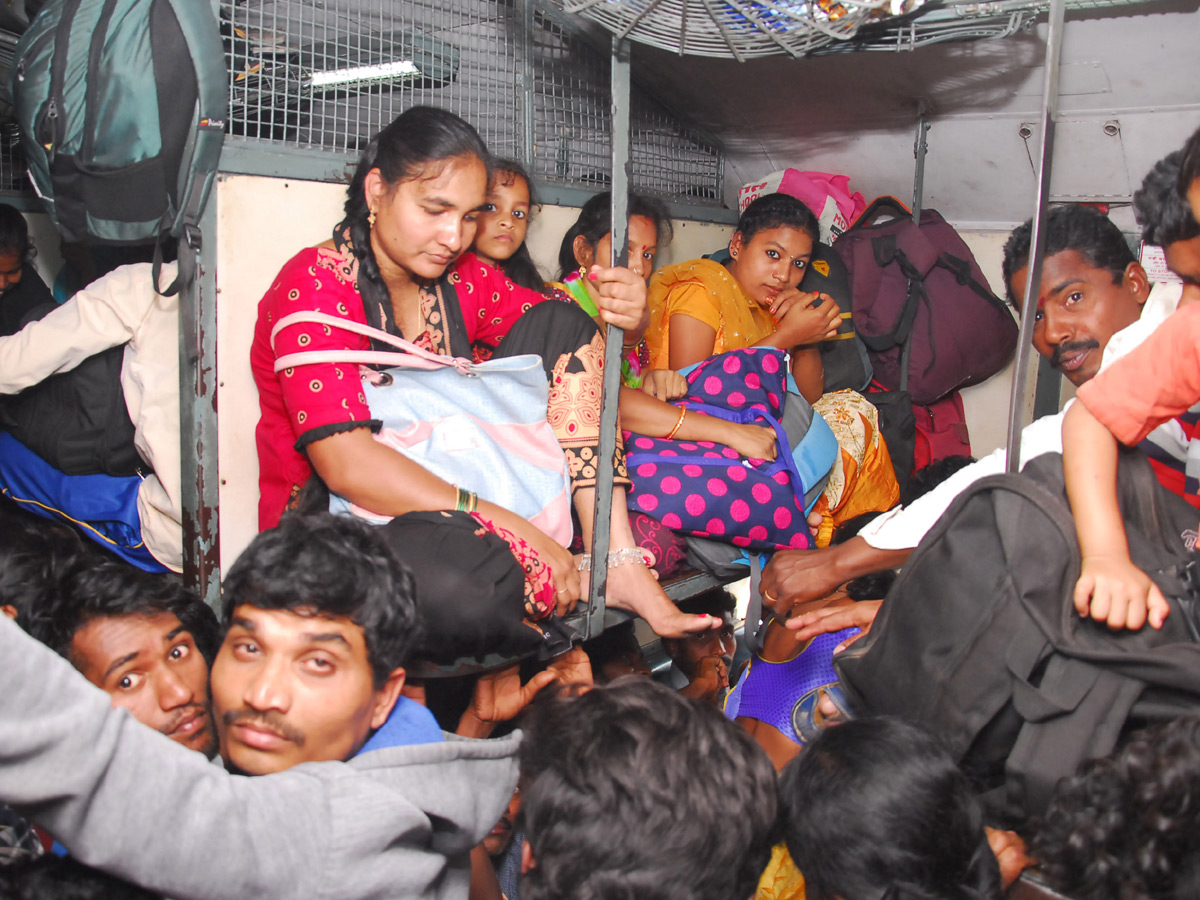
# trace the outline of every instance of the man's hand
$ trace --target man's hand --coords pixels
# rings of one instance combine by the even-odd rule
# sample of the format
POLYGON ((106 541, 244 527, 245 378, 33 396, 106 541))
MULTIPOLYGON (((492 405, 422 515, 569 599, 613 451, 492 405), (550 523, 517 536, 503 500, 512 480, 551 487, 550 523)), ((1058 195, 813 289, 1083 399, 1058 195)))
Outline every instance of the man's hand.
POLYGON ((549 670, 538 673, 525 684, 520 683, 520 663, 514 663, 502 668, 489 672, 480 677, 476 684, 470 705, 460 720, 456 733, 461 736, 481 738, 489 736, 496 725, 516 717, 544 687, 556 680, 556 674, 549 670))
POLYGON ((869 631, 883 600, 861 601, 842 606, 832 606, 805 613, 787 620, 786 627, 794 631, 797 641, 809 640, 821 634, 838 632, 847 628, 856 627, 860 629, 861 633, 847 640, 834 649, 835 654, 849 646, 869 631))
POLYGON ((470 706, 461 718, 456 732, 459 736, 482 738, 488 737, 497 724, 511 720, 521 713, 541 690, 552 683, 592 685, 593 680, 589 657, 581 647, 575 647, 551 660, 544 671, 537 673, 527 683, 521 684, 519 663, 514 663, 482 675, 476 683, 470 706))
POLYGON ((725 663, 722 658, 714 656, 701 658, 697 666, 696 676, 687 686, 678 692, 683 696, 707 702, 711 702, 722 689, 729 688, 729 678, 725 663))
POLYGON ((872 547, 862 537, 855 537, 843 543, 823 549, 805 550, 783 550, 776 553, 764 570, 761 587, 764 603, 779 614, 787 614, 795 605, 826 597, 838 587, 855 578, 903 565, 911 553, 912 549, 883 550, 872 547))
POLYGON ((796 604, 813 601, 827 596, 839 587, 845 581, 838 564, 845 545, 837 545, 823 549, 801 550, 781 550, 775 553, 763 571, 760 589, 765 606, 780 614, 785 614, 796 604))
POLYGON ((592 670, 589 657, 581 646, 576 646, 565 653, 553 658, 547 665, 547 671, 552 673, 559 682, 566 685, 578 684, 590 685, 594 683, 592 670))

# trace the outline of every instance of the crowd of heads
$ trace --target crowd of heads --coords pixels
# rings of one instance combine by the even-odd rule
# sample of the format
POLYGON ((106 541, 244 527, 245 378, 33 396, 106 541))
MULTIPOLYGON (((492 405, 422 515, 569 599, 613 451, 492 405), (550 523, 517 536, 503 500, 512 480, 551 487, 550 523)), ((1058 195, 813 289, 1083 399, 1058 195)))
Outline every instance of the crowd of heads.
MULTIPOLYGON (((522 896, 528 900, 614 900, 628 898, 723 900, 750 897, 780 839, 804 877, 809 900, 997 900, 1001 879, 974 789, 935 736, 893 718, 867 718, 828 728, 788 765, 779 781, 763 749, 710 704, 697 703, 653 681, 632 624, 611 629, 588 645, 596 688, 547 690, 523 717, 522 791, 484 845, 495 856, 519 826, 524 833, 522 896)), ((0 594, 6 612, 145 724, 243 774, 280 772, 302 762, 351 759, 387 720, 403 689, 420 637, 413 576, 370 524, 326 514, 290 515, 252 541, 224 578, 221 621, 174 577, 147 574, 91 552, 68 530, 7 513, 0 517, 0 594)), ((1034 830, 1033 846, 1047 874, 1076 898, 1191 897, 1200 891, 1200 719, 1187 717, 1134 737, 1113 757, 1093 762, 1062 786, 1034 830)), ((475 129, 455 116, 420 106, 401 115, 370 143, 351 184, 344 219, 334 236, 353 245, 367 301, 387 291, 372 242, 421 240, 401 193, 436 188, 439 202, 498 217, 479 249, 518 281, 541 281, 524 244, 533 199, 529 176, 517 162, 492 160, 475 129)), ((1069 286, 1039 291, 1034 345, 1077 385, 1090 378, 1110 337, 1136 319, 1149 283, 1120 230, 1098 209, 1064 204, 1046 214, 1043 284, 1069 286)), ((1170 264, 1189 283, 1200 283, 1200 227, 1186 199, 1200 190, 1200 131, 1183 150, 1160 161, 1133 199, 1145 240, 1164 246, 1170 264)), ((774 193, 753 201, 742 214, 731 242, 732 269, 786 264, 798 281, 819 237, 818 219, 796 199, 774 193)), ((673 665, 691 682, 717 664, 729 684, 735 650, 733 597, 716 589, 680 605, 685 612, 720 617, 723 627, 662 643, 673 665)), ((606 262, 611 246, 611 195, 590 199, 560 247, 561 275, 606 262)), ((629 194, 631 267, 649 277, 655 252, 671 238, 670 218, 660 201, 629 194)), ((1003 274, 1010 301, 1023 306, 1033 229, 1030 222, 1015 229, 1004 248, 1003 274)), ((0 271, 7 247, 24 260, 28 243, 0 218, 0 271)))

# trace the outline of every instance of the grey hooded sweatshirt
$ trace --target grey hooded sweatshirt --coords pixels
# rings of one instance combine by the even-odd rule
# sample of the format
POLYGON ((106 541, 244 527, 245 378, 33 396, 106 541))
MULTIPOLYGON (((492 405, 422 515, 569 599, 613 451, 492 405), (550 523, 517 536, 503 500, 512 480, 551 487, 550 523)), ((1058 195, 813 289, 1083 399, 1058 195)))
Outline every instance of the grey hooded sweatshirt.
POLYGON ((468 894, 470 848, 482 840, 503 812, 516 784, 518 736, 477 742, 448 736, 445 742, 388 748, 364 753, 347 762, 307 763, 282 773, 256 777, 235 776, 133 719, 124 709, 111 709, 109 696, 89 683, 66 662, 0 615, 0 798, 55 835, 79 860, 179 900, 370 900, 374 898, 421 898, 463 900, 468 894))

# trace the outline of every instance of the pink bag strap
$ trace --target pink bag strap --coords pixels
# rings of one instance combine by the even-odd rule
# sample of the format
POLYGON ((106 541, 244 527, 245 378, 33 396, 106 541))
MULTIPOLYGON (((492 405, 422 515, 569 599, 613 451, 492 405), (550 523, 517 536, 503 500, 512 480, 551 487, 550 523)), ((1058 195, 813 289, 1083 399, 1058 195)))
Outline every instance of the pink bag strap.
POLYGON ((306 323, 321 324, 351 332, 394 346, 405 352, 397 352, 362 350, 325 350, 303 351, 278 357, 274 364, 274 371, 278 372, 295 366, 317 363, 339 363, 396 366, 415 369, 430 370, 453 367, 461 374, 470 374, 473 364, 470 360, 433 353, 388 332, 360 323, 316 311, 302 311, 285 316, 273 327, 270 338, 273 349, 276 337, 281 330, 295 324, 306 323))

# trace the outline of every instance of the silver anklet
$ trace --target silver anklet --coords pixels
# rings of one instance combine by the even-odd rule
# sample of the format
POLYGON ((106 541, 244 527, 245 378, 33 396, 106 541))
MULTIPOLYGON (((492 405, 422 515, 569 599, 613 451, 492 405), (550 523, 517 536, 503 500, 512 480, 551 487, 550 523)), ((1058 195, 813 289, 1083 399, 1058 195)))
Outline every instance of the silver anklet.
MULTIPOLYGON (((609 551, 607 567, 611 569, 624 565, 638 564, 646 566, 650 566, 653 562, 653 555, 648 551, 639 547, 630 547, 609 551)), ((579 571, 591 571, 592 554, 583 554, 579 559, 577 567, 579 571)))

